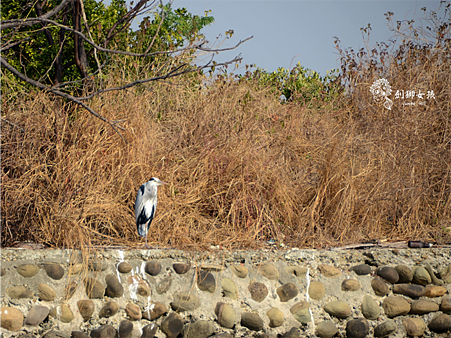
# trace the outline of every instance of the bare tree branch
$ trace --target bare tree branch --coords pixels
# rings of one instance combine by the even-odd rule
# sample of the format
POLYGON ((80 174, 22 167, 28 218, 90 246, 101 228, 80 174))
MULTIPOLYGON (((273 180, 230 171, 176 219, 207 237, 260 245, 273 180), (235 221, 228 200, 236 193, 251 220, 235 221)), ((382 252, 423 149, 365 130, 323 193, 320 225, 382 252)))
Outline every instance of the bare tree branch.
POLYGON ((212 49, 204 48, 202 47, 203 43, 202 43, 197 46, 195 46, 196 49, 201 50, 207 52, 217 52, 233 50, 235 49, 242 44, 253 38, 253 36, 251 36, 243 40, 241 40, 234 46, 228 48, 212 49))
MULTIPOLYGON (((83 97, 76 97, 51 87, 45 85, 26 76, 18 71, 7 62, 4 58, 0 56, 1 65, 22 80, 36 87, 62 97, 81 106, 90 112, 94 116, 107 123, 126 141, 121 134, 118 129, 125 130, 124 128, 117 125, 120 121, 112 121, 107 119, 82 102, 102 93, 113 91, 123 90, 134 86, 138 84, 148 83, 147 82, 164 80, 175 77, 192 72, 196 72, 206 68, 211 68, 212 59, 205 65, 193 69, 181 70, 183 68, 189 66, 189 64, 183 64, 164 75, 135 81, 119 87, 109 88, 97 91, 89 96, 83 97)), ((215 67, 223 66, 243 60, 239 56, 230 61, 214 64, 215 67)))
POLYGON ((48 18, 52 17, 62 10, 62 9, 68 5, 71 0, 63 0, 60 5, 59 5, 52 10, 41 16, 37 18, 20 19, 6 20, 2 20, 1 30, 7 29, 14 28, 18 26, 30 26, 34 24, 35 23, 37 23, 32 20, 35 19, 42 19, 44 20, 48 18))
POLYGON ((82 102, 77 98, 73 96, 66 93, 60 91, 51 87, 49 87, 26 76, 18 71, 7 62, 4 58, 0 56, 0 62, 3 67, 7 69, 16 76, 26 82, 36 87, 67 99, 81 106, 87 110, 93 115, 108 124, 123 138, 118 129, 125 130, 124 128, 117 125, 117 121, 112 121, 107 119, 96 112, 91 108, 87 105, 82 102))
MULTIPOLYGON (((210 60, 206 65, 200 66, 192 69, 182 70, 181 69, 190 65, 188 64, 183 64, 175 68, 175 69, 164 75, 159 76, 145 79, 138 80, 119 87, 108 88, 103 90, 99 90, 95 92, 88 96, 81 97, 77 98, 81 101, 90 99, 99 94, 112 91, 117 91, 126 89, 134 86, 140 84, 148 83, 148 82, 165 80, 170 78, 177 77, 184 74, 195 72, 197 72, 204 69, 213 67, 211 64, 213 60, 210 60)), ((242 59, 239 55, 232 60, 226 62, 220 63, 215 63, 214 67, 218 67, 227 65, 241 61, 242 59)))
MULTIPOLYGON (((146 49, 145 53, 148 53, 151 48, 152 48, 154 43, 163 23, 166 13, 163 11, 161 19, 156 31, 151 42, 147 48, 146 49)), ((162 1, 162 0, 160 2, 160 3, 163 8, 162 1)))
MULTIPOLYGON (((35 23, 39 23, 44 22, 51 23, 58 27, 60 27, 72 32, 78 35, 83 39, 89 44, 98 50, 104 52, 108 53, 124 55, 142 57, 146 57, 160 55, 168 55, 177 53, 188 50, 197 49, 208 52, 218 52, 231 50, 235 49, 240 45, 245 42, 253 38, 253 36, 247 38, 238 42, 235 46, 229 48, 213 49, 208 49, 201 46, 205 43, 204 41, 197 45, 177 49, 170 51, 161 51, 150 53, 135 53, 123 51, 104 48, 98 45, 93 41, 88 38, 82 33, 80 31, 76 30, 52 20, 47 19, 35 18, 28 19, 29 20, 35 23)), ((3 25, 0 29, 4 30, 3 25)))
MULTIPOLYGON (((81 12, 85 26, 86 29, 91 40, 94 41, 89 27, 86 15, 84 8, 83 1, 80 1, 81 11, 81 12)), ((94 57, 96 61, 99 73, 102 75, 101 73, 100 62, 97 55, 97 49, 94 49, 94 57)))
POLYGON ((140 0, 133 9, 132 9, 127 13, 110 28, 105 39, 104 43, 104 47, 106 47, 113 37, 122 31, 126 26, 130 22, 144 11, 146 11, 154 6, 155 0, 152 1, 150 5, 147 5, 148 0, 140 0), (117 29, 122 23, 123 25, 121 29, 117 29))
MULTIPOLYGON (((54 43, 51 33, 47 30, 49 29, 44 28, 44 33, 46 37, 49 44, 51 45, 55 44, 54 43)), ((35 5, 35 9, 37 14, 41 17, 43 16, 42 11, 42 5, 40 2, 36 2, 35 5)))
POLYGON ((16 124, 13 123, 6 119, 2 117, 1 116, 1 120, 18 129, 24 133, 25 133, 25 130, 16 124))

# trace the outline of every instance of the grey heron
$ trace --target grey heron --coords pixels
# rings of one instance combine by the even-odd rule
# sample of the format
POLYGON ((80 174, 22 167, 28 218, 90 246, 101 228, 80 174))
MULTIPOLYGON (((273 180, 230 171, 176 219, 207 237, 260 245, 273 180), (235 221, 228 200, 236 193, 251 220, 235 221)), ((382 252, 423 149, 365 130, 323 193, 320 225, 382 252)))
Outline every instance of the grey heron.
POLYGON ((154 177, 148 181, 140 186, 137 195, 135 205, 135 211, 136 223, 139 236, 145 237, 145 245, 147 248, 147 236, 150 225, 155 215, 157 204, 157 192, 158 186, 168 184, 154 177))

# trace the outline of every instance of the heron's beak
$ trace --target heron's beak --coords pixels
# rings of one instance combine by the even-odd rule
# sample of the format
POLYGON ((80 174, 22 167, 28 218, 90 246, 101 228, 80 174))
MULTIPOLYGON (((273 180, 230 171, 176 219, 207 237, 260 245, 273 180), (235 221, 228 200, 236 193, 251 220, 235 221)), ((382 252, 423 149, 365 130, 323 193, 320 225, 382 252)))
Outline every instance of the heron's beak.
POLYGON ((161 181, 160 180, 159 185, 168 185, 168 183, 161 181))

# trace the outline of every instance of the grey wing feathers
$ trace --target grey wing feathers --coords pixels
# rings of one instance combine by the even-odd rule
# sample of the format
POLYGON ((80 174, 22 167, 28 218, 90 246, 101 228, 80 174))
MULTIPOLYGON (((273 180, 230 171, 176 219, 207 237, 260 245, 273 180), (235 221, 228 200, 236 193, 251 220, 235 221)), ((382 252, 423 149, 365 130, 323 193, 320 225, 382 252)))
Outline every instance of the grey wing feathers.
POLYGON ((135 218, 137 221, 140 214, 143 210, 142 210, 144 206, 144 196, 145 186, 146 185, 142 184, 139 189, 137 195, 135 203, 135 218))
POLYGON ((149 227, 154 217, 156 209, 157 203, 157 199, 156 192, 154 193, 151 189, 147 191, 144 183, 138 191, 138 192, 135 204, 135 213, 137 229, 140 236, 145 237, 147 233, 149 227))
POLYGON ((145 237, 149 227, 154 217, 155 213, 155 205, 152 205, 150 214, 149 216, 147 212, 146 214, 146 210, 144 207, 143 209, 137 220, 137 225, 138 233, 141 237, 145 237))

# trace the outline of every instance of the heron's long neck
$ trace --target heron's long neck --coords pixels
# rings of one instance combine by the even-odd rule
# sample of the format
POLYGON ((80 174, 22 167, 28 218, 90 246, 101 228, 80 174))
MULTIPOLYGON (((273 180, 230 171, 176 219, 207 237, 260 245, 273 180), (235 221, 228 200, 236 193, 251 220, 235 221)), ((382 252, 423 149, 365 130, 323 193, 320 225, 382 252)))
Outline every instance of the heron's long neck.
POLYGON ((157 188, 158 190, 157 186, 149 186, 147 190, 149 195, 153 197, 154 195, 156 198, 157 194, 157 188))

